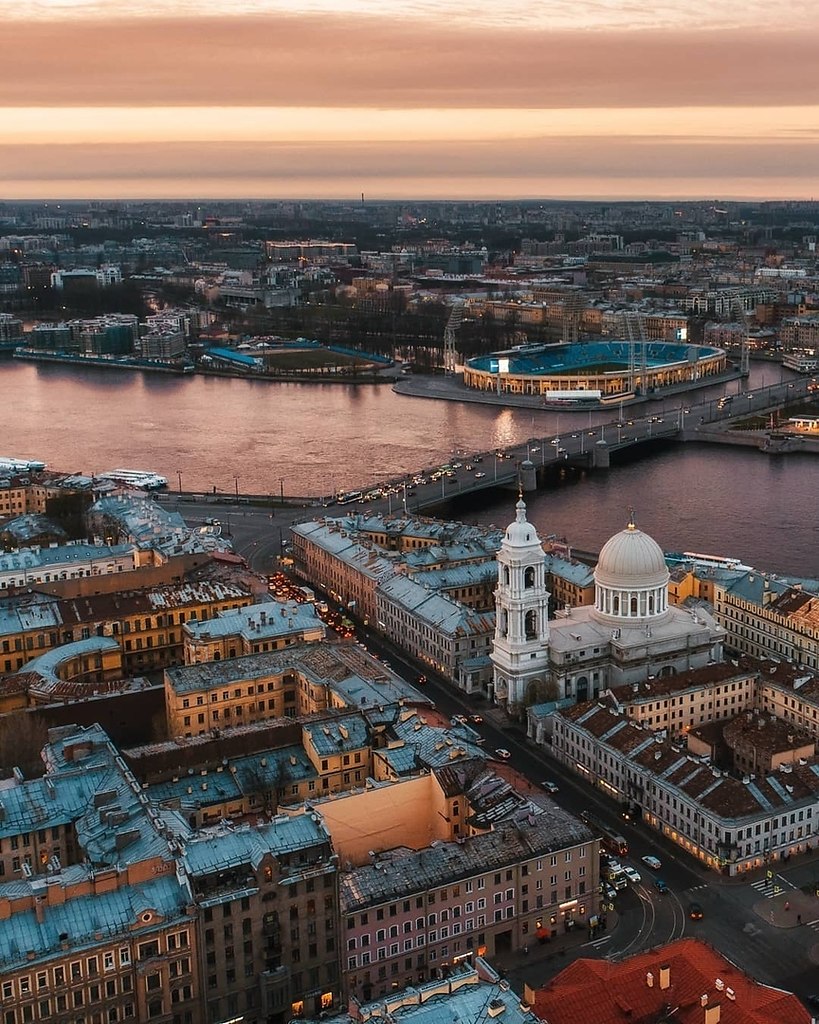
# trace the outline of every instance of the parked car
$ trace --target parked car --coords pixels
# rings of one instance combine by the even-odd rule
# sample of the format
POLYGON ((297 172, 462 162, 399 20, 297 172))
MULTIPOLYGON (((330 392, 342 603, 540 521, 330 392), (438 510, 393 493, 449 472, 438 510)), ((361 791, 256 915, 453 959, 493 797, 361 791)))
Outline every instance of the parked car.
POLYGON ((600 889, 602 897, 609 902, 613 902, 618 894, 615 888, 610 883, 602 883, 600 889))
POLYGON ((661 869, 661 861, 656 856, 650 855, 646 855, 641 858, 642 862, 649 868, 654 871, 661 869))
POLYGON ((451 725, 466 725, 468 721, 465 715, 459 714, 454 714, 451 719, 451 725))
POLYGON ((692 920, 701 920, 704 915, 703 910, 700 904, 693 901, 689 906, 688 911, 689 918, 692 920))
POLYGON ((471 714, 469 717, 469 722, 473 724, 483 724, 483 717, 478 714, 471 714))
POLYGON ((669 888, 663 880, 659 878, 655 880, 655 886, 658 891, 661 895, 665 895, 670 892, 669 888))
POLYGON ((497 748, 495 752, 495 756, 500 759, 506 760, 510 759, 511 755, 507 749, 503 748, 497 748))
POLYGON ((630 866, 624 867, 624 872, 630 882, 634 884, 639 884, 641 881, 641 876, 637 870, 630 866))
POLYGON ((557 784, 550 780, 546 780, 541 783, 542 788, 548 792, 553 794, 558 792, 559 788, 557 784))

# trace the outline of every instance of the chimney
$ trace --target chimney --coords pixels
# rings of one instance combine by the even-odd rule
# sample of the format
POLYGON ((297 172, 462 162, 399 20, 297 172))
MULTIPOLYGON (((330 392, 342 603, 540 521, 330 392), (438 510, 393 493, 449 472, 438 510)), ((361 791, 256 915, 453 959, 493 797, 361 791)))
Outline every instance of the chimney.
POLYGON ((719 1024, 721 1008, 719 1003, 708 1004, 705 1008, 704 1024, 719 1024))
POLYGON ((661 965, 659 969, 659 988, 662 990, 667 990, 670 986, 670 965, 666 964, 667 965, 661 965))

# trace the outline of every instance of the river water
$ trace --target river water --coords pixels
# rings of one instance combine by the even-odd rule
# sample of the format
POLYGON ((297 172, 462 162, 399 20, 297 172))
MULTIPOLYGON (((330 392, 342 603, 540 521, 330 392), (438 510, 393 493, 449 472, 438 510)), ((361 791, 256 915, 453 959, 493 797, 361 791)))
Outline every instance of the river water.
MULTIPOLYGON (((453 451, 480 451, 583 427, 606 416, 497 408, 395 395, 388 386, 290 384, 195 376, 189 377, 0 361, 0 455, 40 458, 57 470, 92 473, 123 467, 158 471, 185 490, 305 495, 328 494, 445 461, 453 451)), ((808 456, 769 456, 750 450, 684 444, 604 473, 569 477, 557 487, 528 497, 529 515, 542 535, 566 536, 579 548, 595 550, 627 522, 629 506, 635 507, 639 524, 667 550, 694 550, 735 556, 770 571, 819 576, 819 459, 808 456)), ((474 504, 457 511, 464 520, 502 525, 513 517, 513 495, 489 504, 474 504)), ((778 365, 758 364, 752 369, 751 388, 778 381, 784 373, 778 365)), ((662 404, 651 402, 650 413, 662 414, 662 404)), ((669 411, 680 404, 680 398, 668 400, 669 411)))

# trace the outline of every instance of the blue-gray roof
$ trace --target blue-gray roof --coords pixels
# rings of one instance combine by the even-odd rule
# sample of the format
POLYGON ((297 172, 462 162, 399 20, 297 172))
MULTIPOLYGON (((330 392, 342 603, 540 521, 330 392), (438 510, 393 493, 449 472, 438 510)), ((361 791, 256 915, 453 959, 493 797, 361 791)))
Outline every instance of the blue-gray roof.
POLYGON ((241 825, 237 827, 225 826, 215 830, 207 830, 186 845, 183 860, 186 869, 192 877, 211 875, 244 865, 257 868, 266 854, 279 856, 329 842, 329 837, 319 816, 309 813, 299 813, 292 816, 279 815, 270 823, 260 826, 241 825))
POLYGON ((183 628, 195 641, 205 641, 239 634, 249 643, 302 634, 306 632, 325 634, 326 628, 316 612, 315 604, 292 601, 280 602, 267 599, 259 603, 236 610, 222 612, 207 621, 188 621, 183 628))
POLYGON ((164 923, 189 921, 184 909, 191 902, 187 887, 172 871, 141 885, 125 885, 113 890, 66 898, 64 902, 51 901, 46 895, 52 886, 68 888, 80 881, 89 882, 89 871, 77 866, 51 878, 36 878, 28 882, 0 886, 0 899, 9 891, 20 897, 24 891, 35 897, 44 896, 38 904, 39 910, 18 910, 0 922, 0 964, 8 971, 24 965, 30 966, 54 956, 65 959, 62 936, 69 936, 72 952, 78 952, 85 948, 99 947, 101 942, 118 938, 128 939, 135 933, 154 931, 156 923, 145 924, 143 915, 152 910, 164 919, 164 923), (43 917, 38 922, 38 911, 43 917))

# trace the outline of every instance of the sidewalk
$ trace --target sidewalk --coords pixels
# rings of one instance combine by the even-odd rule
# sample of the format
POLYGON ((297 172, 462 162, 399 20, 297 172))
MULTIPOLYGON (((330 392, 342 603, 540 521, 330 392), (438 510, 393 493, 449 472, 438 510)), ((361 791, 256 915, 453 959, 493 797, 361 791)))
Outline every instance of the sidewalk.
POLYGON ((807 894, 799 889, 792 889, 768 899, 764 899, 753 904, 753 910, 762 920, 776 928, 787 929, 802 927, 816 922, 819 917, 819 900, 816 896, 807 894))
MULTIPOLYGON (((567 934, 560 929, 558 935, 541 945, 533 935, 527 953, 520 949, 492 957, 492 964, 503 974, 528 981, 533 978, 535 984, 541 984, 546 976, 550 977, 562 970, 566 965, 579 957, 594 957, 596 948, 589 943, 611 936, 616 929, 619 919, 616 911, 610 911, 606 913, 607 927, 605 931, 598 930, 592 940, 587 929, 578 925, 567 934)), ((608 949, 609 942, 602 942, 602 950, 608 949)))

